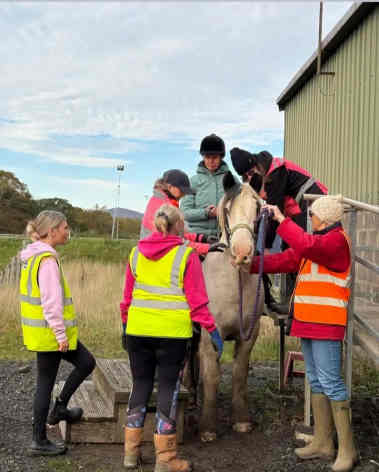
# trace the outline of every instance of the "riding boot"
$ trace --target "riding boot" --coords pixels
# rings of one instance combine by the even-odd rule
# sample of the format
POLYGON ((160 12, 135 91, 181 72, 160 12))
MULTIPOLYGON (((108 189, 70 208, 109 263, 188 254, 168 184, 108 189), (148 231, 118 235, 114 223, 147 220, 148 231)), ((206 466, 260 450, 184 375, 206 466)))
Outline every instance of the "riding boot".
POLYGON ((350 401, 331 401, 334 423, 337 431, 338 441, 338 453, 337 458, 331 468, 335 472, 348 472, 352 470, 358 459, 358 455, 355 446, 354 442, 350 416, 350 401))
POLYGON ((136 469, 141 461, 141 453, 140 449, 143 437, 143 428, 135 428, 125 427, 124 455, 124 467, 128 469, 136 469))
POLYGON ((54 443, 47 439, 46 434, 46 425, 40 421, 36 420, 33 424, 33 435, 32 442, 28 449, 28 454, 35 456, 54 456, 64 454, 67 450, 66 446, 62 443, 60 444, 54 443))
POLYGON ((188 472, 192 470, 192 466, 190 462, 177 458, 177 440, 176 433, 167 435, 165 434, 154 434, 154 442, 156 453, 156 462, 154 472, 188 472))
POLYGON ((83 413, 83 409, 78 407, 70 409, 67 408, 67 404, 61 400, 58 397, 55 402, 54 406, 47 420, 47 424, 53 425, 57 424, 61 421, 66 421, 69 423, 73 423, 78 422, 81 418, 83 413))
POLYGON ((333 440, 333 424, 332 411, 328 397, 322 393, 312 393, 312 408, 314 420, 314 436, 312 442, 308 445, 302 448, 295 448, 295 454, 302 459, 308 459, 321 458, 329 460, 333 459, 335 455, 335 452, 333 440))

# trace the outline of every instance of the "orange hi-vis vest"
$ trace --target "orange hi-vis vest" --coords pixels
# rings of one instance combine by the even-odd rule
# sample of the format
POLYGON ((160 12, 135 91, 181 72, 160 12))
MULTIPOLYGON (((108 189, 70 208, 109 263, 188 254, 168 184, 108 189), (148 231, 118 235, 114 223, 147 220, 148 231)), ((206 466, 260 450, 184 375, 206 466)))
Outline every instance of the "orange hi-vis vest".
POLYGON ((294 318, 300 321, 306 322, 346 326, 347 322, 347 309, 350 293, 350 265, 345 272, 335 272, 328 269, 324 266, 311 261, 303 259, 301 263, 300 269, 294 294, 294 318))

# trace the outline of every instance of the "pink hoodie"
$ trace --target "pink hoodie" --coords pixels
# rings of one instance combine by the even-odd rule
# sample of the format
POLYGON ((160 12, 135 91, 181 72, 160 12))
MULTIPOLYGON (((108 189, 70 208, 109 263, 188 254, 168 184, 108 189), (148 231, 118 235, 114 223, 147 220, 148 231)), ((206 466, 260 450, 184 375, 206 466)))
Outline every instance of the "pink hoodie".
POLYGON ((21 261, 26 261, 32 257, 43 252, 50 252, 54 257, 44 258, 40 265, 38 275, 38 283, 40 288, 42 305, 44 316, 49 326, 53 331, 58 342, 67 341, 63 319, 63 295, 60 280, 60 271, 56 259, 58 256, 55 250, 49 245, 40 241, 38 241, 28 245, 25 249, 20 252, 21 261))
MULTIPOLYGON (((216 328, 213 316, 210 312, 207 306, 209 302, 206 290, 201 264, 197 254, 194 250, 188 257, 184 278, 184 292, 191 311, 191 317, 192 321, 197 322, 210 333, 216 328)), ((166 253, 176 246, 183 244, 183 240, 179 236, 171 235, 165 236, 161 233, 154 231, 151 235, 139 241, 138 248, 145 257, 152 260, 158 260, 163 257, 166 253)), ((132 294, 135 280, 128 262, 126 270, 126 276, 123 300, 120 304, 121 317, 123 323, 127 323, 127 318, 128 310, 132 300, 132 294)))

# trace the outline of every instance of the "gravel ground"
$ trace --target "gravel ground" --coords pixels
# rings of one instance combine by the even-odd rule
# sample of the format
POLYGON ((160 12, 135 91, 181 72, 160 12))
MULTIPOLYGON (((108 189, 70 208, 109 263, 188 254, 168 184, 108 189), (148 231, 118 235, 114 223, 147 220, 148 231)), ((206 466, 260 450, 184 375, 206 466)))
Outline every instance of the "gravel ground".
MULTIPOLYGON (((303 472, 319 472, 328 470, 328 465, 317 460, 300 462, 293 453, 293 448, 297 446, 294 436, 295 425, 301 422, 303 413, 302 379, 297 379, 281 398, 276 391, 277 377, 276 363, 266 364, 251 369, 249 377, 249 403, 254 426, 252 433, 244 435, 232 432, 230 420, 231 394, 231 372, 230 365, 225 366, 219 397, 219 419, 218 440, 210 444, 201 443, 197 434, 198 410, 188 411, 185 419, 187 424, 185 442, 180 448, 180 453, 194 461, 196 472, 232 471, 237 472, 261 471, 266 472, 290 471, 303 472)), ((35 386, 35 363, 0 361, 0 472, 77 472, 81 471, 102 472, 126 470, 121 467, 122 445, 70 445, 68 455, 55 458, 31 458, 24 452, 31 440, 31 424, 33 395, 35 386)), ((379 472, 379 397, 362 396, 353 399, 353 412, 355 436, 360 450, 361 462, 354 470, 358 472, 379 472)), ((65 379, 71 367, 66 363, 62 363, 57 379, 65 379)), ((151 444, 146 444, 143 449, 144 455, 152 458, 153 452, 151 444)), ((144 472, 153 471, 153 460, 142 467, 144 472)), ((58 433, 55 428, 49 431, 49 438, 58 438, 58 433)))

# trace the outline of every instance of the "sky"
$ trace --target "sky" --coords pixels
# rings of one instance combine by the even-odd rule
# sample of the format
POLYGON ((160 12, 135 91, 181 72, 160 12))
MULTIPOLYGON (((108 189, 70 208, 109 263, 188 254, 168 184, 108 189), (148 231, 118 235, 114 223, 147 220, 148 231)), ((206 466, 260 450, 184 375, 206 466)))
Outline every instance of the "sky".
MULTIPOLYGON (((202 137, 214 132, 224 139, 227 150, 226 160, 230 165, 229 150, 236 146, 255 152, 265 149, 277 156, 283 156, 283 135, 284 113, 279 111, 275 101, 295 74, 317 48, 319 2, 190 1, 142 1, 105 2, 0 2, 0 169, 10 171, 26 184, 34 198, 64 197, 77 207, 92 208, 96 205, 114 208, 117 191, 117 181, 120 176, 120 207, 143 211, 154 182, 166 169, 179 168, 193 176, 200 159, 199 148, 202 137), (116 172, 119 164, 125 165, 124 172, 116 172)), ((324 5, 324 37, 341 18, 352 3, 326 1, 324 5)))

